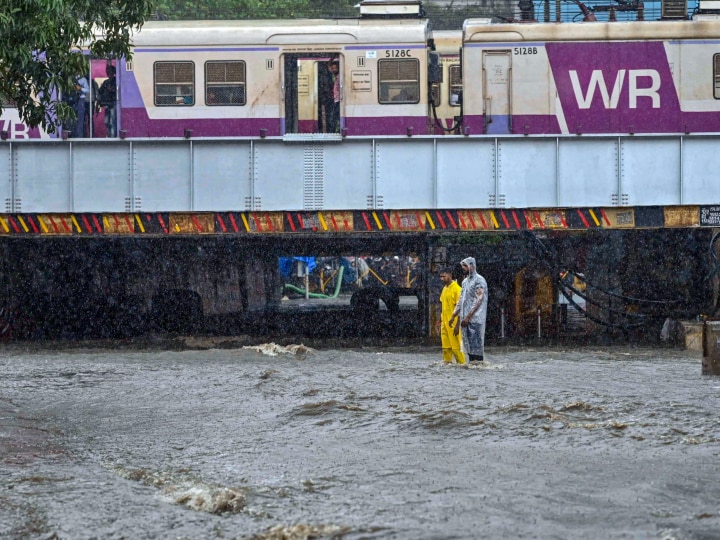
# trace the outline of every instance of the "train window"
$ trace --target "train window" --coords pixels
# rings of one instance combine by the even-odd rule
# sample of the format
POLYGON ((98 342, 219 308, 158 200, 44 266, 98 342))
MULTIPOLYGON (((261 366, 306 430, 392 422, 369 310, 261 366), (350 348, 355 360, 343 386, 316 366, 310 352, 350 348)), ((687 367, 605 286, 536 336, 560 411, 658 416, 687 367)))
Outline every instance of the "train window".
POLYGON ((418 59, 383 59, 378 61, 378 75, 379 94, 378 99, 380 104, 417 103, 420 101, 420 82, 419 78, 420 64, 418 59))
POLYGON ((192 106, 195 102, 195 86, 194 63, 189 61, 173 62, 162 61, 154 63, 154 102, 156 106, 192 106))
POLYGON ((246 63, 243 61, 232 61, 230 62, 220 61, 205 62, 205 101, 208 106, 241 106, 246 104, 246 63))
POLYGON ((449 66, 450 90, 448 98, 450 106, 460 106, 462 93, 462 75, 461 66, 458 64, 449 66))
POLYGON ((720 99, 720 54, 715 54, 713 57, 713 90, 715 99, 720 99))

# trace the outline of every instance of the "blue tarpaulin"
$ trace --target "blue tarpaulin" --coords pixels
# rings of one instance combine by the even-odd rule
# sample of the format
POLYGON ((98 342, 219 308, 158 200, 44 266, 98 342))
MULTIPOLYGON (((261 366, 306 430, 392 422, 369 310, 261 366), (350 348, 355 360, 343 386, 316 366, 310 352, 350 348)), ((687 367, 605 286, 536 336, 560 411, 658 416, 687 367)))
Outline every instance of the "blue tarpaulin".
POLYGON ((282 275, 287 278, 293 273, 294 266, 297 262, 301 262, 307 264, 307 272, 310 273, 316 266, 316 262, 315 257, 279 257, 279 270, 282 275))

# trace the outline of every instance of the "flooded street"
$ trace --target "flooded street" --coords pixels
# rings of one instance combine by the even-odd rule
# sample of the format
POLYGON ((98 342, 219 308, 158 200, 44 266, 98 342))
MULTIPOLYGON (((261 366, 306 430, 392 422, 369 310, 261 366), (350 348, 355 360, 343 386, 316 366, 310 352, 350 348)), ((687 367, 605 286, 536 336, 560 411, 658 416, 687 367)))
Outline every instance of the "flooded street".
POLYGON ((324 350, 269 356, 248 348, 165 352, 111 351, 5 351, 0 366, 0 537, 58 539, 123 538, 298 538, 319 537, 428 539, 435 538, 609 538, 720 539, 720 378, 702 376, 699 352, 662 349, 489 349, 486 365, 469 368, 441 365, 439 347, 439 348, 324 350))

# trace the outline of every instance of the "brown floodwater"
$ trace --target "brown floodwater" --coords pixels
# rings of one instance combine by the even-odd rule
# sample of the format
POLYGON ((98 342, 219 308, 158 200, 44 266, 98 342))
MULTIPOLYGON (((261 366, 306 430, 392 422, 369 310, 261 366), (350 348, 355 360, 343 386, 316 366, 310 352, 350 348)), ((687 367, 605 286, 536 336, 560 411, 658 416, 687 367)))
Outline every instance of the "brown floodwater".
POLYGON ((126 538, 378 538, 707 539, 720 537, 720 377, 702 376, 699 353, 667 349, 603 348, 533 349, 490 348, 485 365, 469 368, 442 365, 437 347, 326 349, 272 356, 247 348, 174 351, 6 349, 0 362, 0 537, 57 539, 126 538))

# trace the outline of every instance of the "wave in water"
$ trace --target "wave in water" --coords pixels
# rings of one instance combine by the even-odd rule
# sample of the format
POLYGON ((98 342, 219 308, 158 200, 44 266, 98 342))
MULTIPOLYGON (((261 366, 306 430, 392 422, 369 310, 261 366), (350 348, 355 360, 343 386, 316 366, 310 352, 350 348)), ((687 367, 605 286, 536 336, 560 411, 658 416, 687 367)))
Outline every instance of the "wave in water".
POLYGON ((183 471, 173 472, 160 472, 143 469, 126 469, 119 467, 114 469, 120 477, 159 489, 163 498, 171 502, 189 507, 194 510, 214 514, 235 514, 246 510, 246 495, 245 490, 214 485, 202 481, 183 471))
POLYGON ((261 533, 253 535, 251 540, 306 540, 324 538, 341 538, 352 530, 348 527, 342 527, 334 525, 319 525, 298 524, 290 526, 280 525, 274 526, 261 533))
POLYGON ((277 356, 281 354, 303 355, 309 353, 316 352, 315 350, 302 344, 296 344, 285 346, 279 345, 273 342, 272 342, 254 346, 244 346, 243 349, 256 351, 269 356, 277 356))

